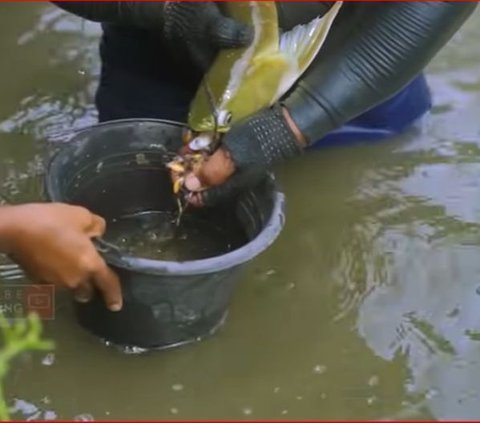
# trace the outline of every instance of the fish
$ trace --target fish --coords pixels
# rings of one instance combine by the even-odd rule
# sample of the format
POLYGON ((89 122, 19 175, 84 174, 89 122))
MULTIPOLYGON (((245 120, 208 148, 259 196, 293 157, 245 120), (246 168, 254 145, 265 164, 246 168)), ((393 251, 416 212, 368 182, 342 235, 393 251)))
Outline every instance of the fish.
POLYGON ((300 24, 288 31, 280 33, 276 3, 271 1, 261 2, 228 2, 224 4, 225 15, 253 27, 254 37, 250 45, 242 48, 221 50, 204 77, 203 83, 209 90, 199 87, 190 105, 187 121, 187 125, 192 134, 198 134, 197 138, 189 141, 197 151, 206 148, 217 133, 224 134, 236 123, 277 102, 293 85, 307 69, 318 54, 343 3, 342 1, 336 2, 325 15, 313 19, 305 24, 300 24))
POLYGON ((335 2, 326 14, 319 16, 304 24, 300 24, 285 32, 281 32, 276 4, 272 1, 251 2, 227 2, 222 5, 225 15, 250 26, 254 31, 253 41, 247 46, 233 49, 222 49, 216 56, 212 64, 203 77, 202 81, 190 105, 186 124, 187 130, 183 137, 183 144, 188 146, 186 151, 167 164, 172 176, 173 190, 177 196, 181 193, 186 174, 199 168, 205 160, 221 143, 221 139, 236 123, 277 102, 294 84, 308 68, 320 51, 344 1, 335 2))

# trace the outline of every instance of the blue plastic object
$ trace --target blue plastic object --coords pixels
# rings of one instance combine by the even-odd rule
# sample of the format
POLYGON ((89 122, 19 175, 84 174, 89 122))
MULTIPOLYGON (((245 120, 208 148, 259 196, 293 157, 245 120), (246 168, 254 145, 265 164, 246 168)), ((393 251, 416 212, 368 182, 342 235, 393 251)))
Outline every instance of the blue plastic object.
POLYGON ((375 107, 351 121, 342 127, 329 133, 323 138, 313 144, 309 149, 317 149, 329 146, 335 146, 357 142, 379 141, 400 134, 411 126, 427 112, 432 108, 432 100, 430 91, 424 74, 420 74, 400 92, 385 102, 375 107))

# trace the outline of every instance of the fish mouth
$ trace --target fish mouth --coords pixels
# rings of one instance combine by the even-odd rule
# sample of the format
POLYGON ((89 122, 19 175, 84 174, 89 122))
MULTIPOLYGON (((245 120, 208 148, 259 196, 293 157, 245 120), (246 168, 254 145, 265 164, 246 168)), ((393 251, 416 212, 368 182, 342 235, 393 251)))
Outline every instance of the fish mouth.
POLYGON ((205 117, 202 119, 198 120, 197 124, 193 124, 189 125, 189 129, 196 133, 211 132, 213 132, 215 128, 215 121, 213 116, 207 116, 209 117, 205 117))
POLYGON ((214 119, 206 118, 197 125, 193 126, 190 126, 190 129, 195 133, 199 134, 208 132, 209 133, 217 132, 222 133, 227 132, 229 128, 228 126, 220 125, 216 126, 214 122, 214 119))
POLYGON ((210 114, 200 119, 195 119, 196 124, 194 122, 189 126, 191 130, 197 133, 210 132, 227 132, 230 127, 232 120, 232 113, 227 110, 220 110, 216 113, 216 117, 214 114, 210 114))

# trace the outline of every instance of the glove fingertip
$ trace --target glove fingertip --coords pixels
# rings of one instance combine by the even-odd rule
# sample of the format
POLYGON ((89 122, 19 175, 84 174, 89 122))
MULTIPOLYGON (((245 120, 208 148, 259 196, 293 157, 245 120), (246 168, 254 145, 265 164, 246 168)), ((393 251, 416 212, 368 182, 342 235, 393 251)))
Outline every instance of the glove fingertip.
POLYGON ((252 27, 229 18, 225 18, 223 23, 214 27, 214 32, 213 37, 218 48, 237 48, 247 46, 253 41, 254 35, 254 31, 252 27))
POLYGON ((250 26, 242 24, 239 24, 239 26, 237 30, 238 32, 238 42, 242 44, 243 45, 248 45, 253 41, 254 35, 254 29, 250 26))

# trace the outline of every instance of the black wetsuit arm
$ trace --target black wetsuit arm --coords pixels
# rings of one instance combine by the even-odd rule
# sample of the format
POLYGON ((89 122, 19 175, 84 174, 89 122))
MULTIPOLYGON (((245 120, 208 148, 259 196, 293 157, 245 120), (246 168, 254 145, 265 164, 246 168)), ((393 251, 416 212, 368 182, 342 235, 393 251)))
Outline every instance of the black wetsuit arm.
POLYGON ((338 20, 330 35, 324 48, 303 76, 283 101, 295 122, 309 142, 315 142, 332 130, 363 113, 394 95, 418 75, 435 55, 448 41, 474 11, 477 3, 457 2, 383 2, 381 3, 346 3, 343 7, 352 6, 348 13, 338 16, 338 20))
POLYGON ((126 2, 122 1, 116 2, 70 2, 52 1, 52 3, 66 11, 88 20, 96 22, 127 25, 145 29, 159 29, 163 24, 164 2, 126 2))

